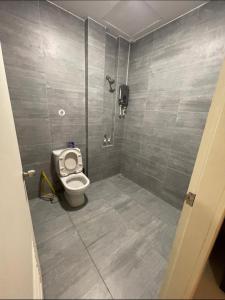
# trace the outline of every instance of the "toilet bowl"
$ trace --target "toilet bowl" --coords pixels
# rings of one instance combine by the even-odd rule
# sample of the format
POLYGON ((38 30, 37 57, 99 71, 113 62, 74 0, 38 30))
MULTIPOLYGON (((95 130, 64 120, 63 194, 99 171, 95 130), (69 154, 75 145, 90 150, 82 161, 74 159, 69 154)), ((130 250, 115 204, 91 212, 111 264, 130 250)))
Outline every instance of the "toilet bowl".
POLYGON ((77 207, 81 206, 85 203, 85 199, 84 194, 86 190, 90 183, 90 181, 82 171, 83 167, 82 156, 79 148, 66 148, 68 149, 54 150, 53 153, 55 164, 56 171, 64 188, 64 192, 65 198, 69 204, 73 207, 77 207))
POLYGON ((60 179, 65 189, 65 190, 64 194, 66 199, 72 207, 75 207, 83 205, 85 201, 84 197, 84 193, 90 183, 89 179, 86 177, 84 173, 80 173, 78 174, 72 174, 65 177, 60 177, 60 179))

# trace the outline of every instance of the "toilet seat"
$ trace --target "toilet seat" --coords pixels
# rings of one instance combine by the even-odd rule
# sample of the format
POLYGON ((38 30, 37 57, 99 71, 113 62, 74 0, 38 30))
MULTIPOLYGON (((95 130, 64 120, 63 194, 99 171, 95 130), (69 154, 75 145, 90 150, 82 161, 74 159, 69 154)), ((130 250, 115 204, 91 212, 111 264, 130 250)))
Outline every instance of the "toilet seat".
POLYGON ((85 176, 85 174, 81 172, 82 173, 68 175, 68 176, 60 178, 67 192, 80 193, 81 191, 86 189, 86 188, 90 183, 89 179, 85 176))
POLYGON ((55 163, 56 171, 64 188, 64 196, 69 205, 76 208, 82 207, 87 203, 87 199, 85 196, 85 192, 90 184, 90 180, 86 177, 84 173, 82 173, 83 168, 82 157, 81 152, 79 148, 66 148, 68 149, 53 150, 54 161, 55 163))
POLYGON ((78 173, 82 172, 83 167, 82 158, 80 151, 78 148, 73 148, 75 149, 65 149, 64 152, 63 150, 59 156, 59 171, 61 176, 67 176, 73 173, 78 173))

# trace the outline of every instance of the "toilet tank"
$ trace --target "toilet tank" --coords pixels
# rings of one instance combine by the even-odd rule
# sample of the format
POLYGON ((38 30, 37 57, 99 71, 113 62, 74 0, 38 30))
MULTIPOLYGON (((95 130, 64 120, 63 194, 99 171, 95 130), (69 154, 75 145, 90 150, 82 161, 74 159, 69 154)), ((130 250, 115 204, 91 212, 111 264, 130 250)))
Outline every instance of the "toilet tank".
POLYGON ((55 169, 58 175, 60 176, 59 165, 59 156, 61 155, 62 151, 66 150, 65 149, 61 149, 59 150, 55 150, 52 152, 53 156, 55 169))

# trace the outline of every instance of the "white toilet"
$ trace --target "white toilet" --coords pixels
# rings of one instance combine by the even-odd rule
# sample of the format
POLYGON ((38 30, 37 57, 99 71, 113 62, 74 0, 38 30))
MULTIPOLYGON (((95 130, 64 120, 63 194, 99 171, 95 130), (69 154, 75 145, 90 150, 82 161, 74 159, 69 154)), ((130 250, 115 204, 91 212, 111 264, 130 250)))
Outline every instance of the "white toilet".
POLYGON ((83 169, 82 156, 79 148, 66 148, 68 149, 54 150, 53 152, 54 160, 57 173, 63 185, 65 190, 64 194, 66 199, 72 207, 82 206, 85 202, 84 193, 90 183, 89 179, 85 175, 82 171, 83 169))

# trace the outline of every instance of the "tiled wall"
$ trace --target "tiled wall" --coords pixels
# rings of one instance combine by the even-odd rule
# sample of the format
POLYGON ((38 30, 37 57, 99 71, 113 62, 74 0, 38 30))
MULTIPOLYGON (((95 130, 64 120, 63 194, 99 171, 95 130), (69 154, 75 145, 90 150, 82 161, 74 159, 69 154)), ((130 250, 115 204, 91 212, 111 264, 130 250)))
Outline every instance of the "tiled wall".
POLYGON ((113 37, 108 34, 106 34, 105 43, 105 60, 104 83, 104 88, 103 111, 103 133, 107 135, 107 137, 111 137, 111 140, 113 144, 113 135, 115 119, 115 102, 117 98, 116 88, 117 76, 118 51, 118 43, 117 39, 113 37), (110 76, 115 82, 112 86, 112 88, 116 90, 114 92, 110 92, 110 87, 109 83, 106 79, 106 76, 110 76))
POLYGON ((118 54, 117 75, 117 82, 116 103, 116 111, 115 115, 114 134, 114 140, 117 146, 118 146, 119 152, 118 161, 120 166, 119 171, 120 173, 121 169, 122 151, 122 150, 124 130, 124 125, 125 119, 120 119, 119 116, 118 93, 119 95, 119 86, 127 83, 128 78, 129 56, 129 51, 130 43, 125 40, 119 37, 118 54))
POLYGON ((44 169, 49 175, 50 171, 51 150, 67 146, 66 142, 74 139, 81 148, 85 160, 85 101, 84 97, 85 81, 84 22, 44 1, 0 1, 0 40, 2 45, 8 83, 22 160, 24 170, 35 169, 38 176, 27 180, 28 198, 37 197, 40 170, 44 169), (57 113, 62 107, 67 113, 62 119, 57 113))
POLYGON ((147 188, 154 193, 178 208, 182 207, 182 201, 187 188, 204 127, 205 122, 225 52, 225 2, 212 1, 212 2, 175 21, 159 30, 132 44, 131 50, 129 76, 130 94, 130 101, 124 125, 124 133, 122 163, 122 173, 147 188))
POLYGON ((110 104, 111 114, 108 109, 105 75, 109 73, 117 79, 116 92, 108 101, 117 101, 118 86, 126 82, 129 47, 129 43, 121 38, 117 40, 107 34, 105 28, 89 19, 86 23, 44 1, 0 1, 0 34, 14 116, 24 170, 37 169, 37 176, 27 181, 29 198, 37 196, 40 170, 44 169, 47 173, 51 174, 51 150, 65 147, 68 140, 74 140, 82 150, 84 160, 88 152, 88 175, 92 181, 107 177, 122 171, 126 175, 176 207, 181 207, 183 197, 188 185, 220 67, 224 58, 225 42, 225 3, 217 1, 212 2, 132 44, 131 49, 129 70, 130 101, 126 120, 118 119, 118 106, 116 102, 113 146, 102 148, 103 135, 112 122, 113 106, 110 104), (59 108, 65 109, 66 115, 62 118, 57 115, 59 108), (85 29, 86 33, 86 87, 85 84, 85 29), (87 94, 85 103, 85 87, 87 94))
MULTIPOLYGON (((54 175, 54 165, 51 161, 51 152, 55 149, 65 148, 68 141, 75 141, 82 151, 84 164, 86 168, 86 154, 90 155, 88 167, 89 176, 92 181, 107 177, 120 171, 120 155, 122 136, 122 128, 116 119, 114 124, 114 111, 117 92, 109 95, 108 88, 105 78, 106 72, 116 79, 117 74, 123 84, 126 80, 125 73, 127 66, 127 58, 128 51, 125 46, 127 42, 122 39, 116 39, 106 34, 105 28, 90 20, 86 22, 86 31, 87 35, 85 40, 85 23, 77 18, 45 1, 0 1, 0 40, 2 45, 8 83, 23 166, 24 170, 34 169, 38 172, 35 177, 28 179, 26 183, 29 198, 37 197, 39 186, 40 171, 44 169, 49 176, 54 175), (114 128, 114 135, 113 146, 102 148, 103 136, 107 128, 114 128), (86 88, 88 95, 87 101, 85 103, 85 53, 87 55, 86 66, 86 77, 88 81, 86 88), (58 115, 58 109, 64 109, 66 113, 63 118, 58 115), (88 137, 85 135, 88 128, 88 137), (87 47, 85 52, 85 43, 87 47)), ((55 181, 57 176, 52 176, 55 181)))
POLYGON ((128 55, 128 49, 123 45, 127 42, 121 39, 118 40, 106 34, 106 29, 90 19, 86 23, 87 28, 88 65, 87 69, 88 75, 87 81, 88 91, 87 99, 88 97, 88 175, 92 182, 110 176, 111 176, 120 172, 120 165, 122 132, 120 124, 122 125, 118 118, 117 103, 116 106, 116 111, 115 122, 112 122, 112 117, 114 113, 114 105, 117 100, 117 90, 111 96, 108 91, 108 84, 105 79, 107 73, 117 81, 116 77, 120 78, 121 81, 125 82, 126 78, 124 74, 127 68, 127 59, 123 57, 128 55), (113 142, 112 146, 103 147, 103 139, 104 133, 109 134, 113 126, 115 131, 113 142), (112 106, 112 100, 114 104, 112 106))

